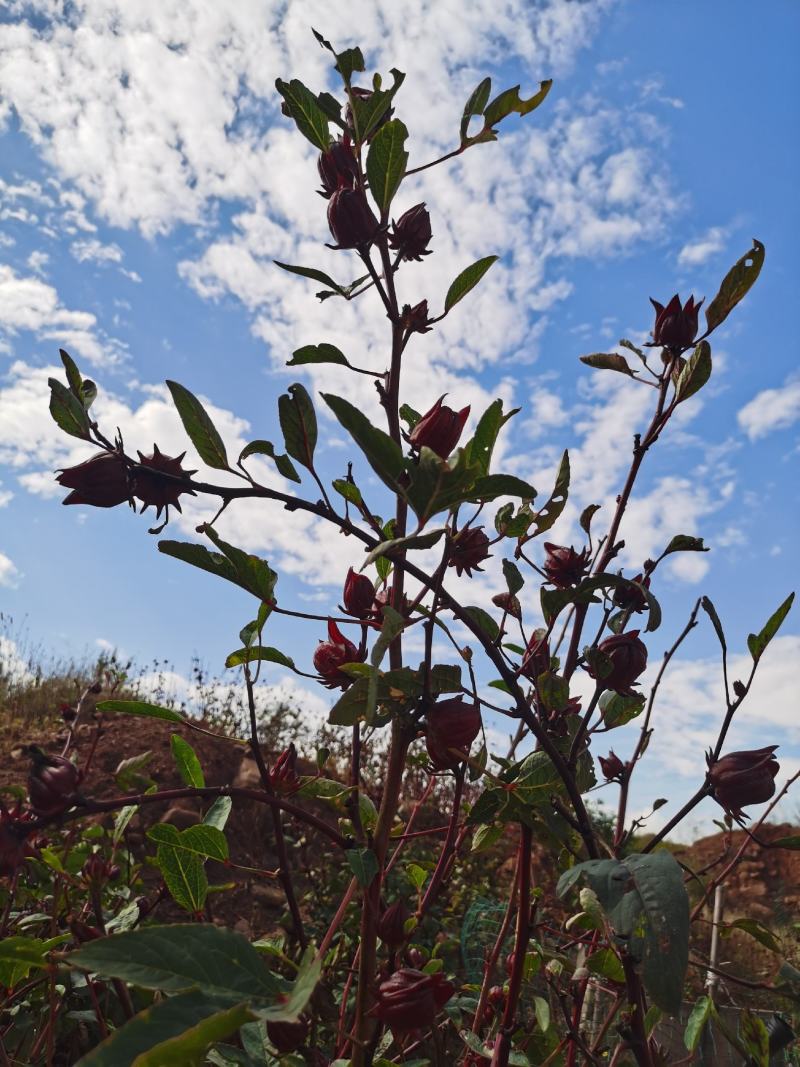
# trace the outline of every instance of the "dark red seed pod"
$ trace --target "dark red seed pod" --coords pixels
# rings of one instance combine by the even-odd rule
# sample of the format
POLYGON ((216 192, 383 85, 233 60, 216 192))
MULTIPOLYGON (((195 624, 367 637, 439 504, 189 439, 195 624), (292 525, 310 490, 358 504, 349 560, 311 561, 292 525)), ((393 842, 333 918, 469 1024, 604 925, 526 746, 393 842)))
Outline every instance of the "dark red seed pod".
POLYGON ((654 343, 665 347, 682 349, 689 347, 698 333, 698 313, 704 301, 694 302, 694 297, 690 296, 686 304, 682 306, 678 294, 675 294, 665 307, 650 297, 656 312, 656 318, 653 330, 654 343))
POLYGON ((374 606, 375 590, 372 582, 368 576, 356 572, 351 566, 347 574, 343 591, 343 608, 346 613, 360 619, 366 619, 372 614, 374 606))
POLYGON ((414 1030, 425 1030, 433 1023, 439 1011, 455 992, 455 987, 440 973, 428 974, 409 968, 404 968, 397 971, 380 985, 375 1013, 381 1021, 390 1027, 395 1034, 402 1034, 414 1030))
POLYGON ((179 500, 180 494, 196 495, 193 490, 176 484, 167 478, 161 476, 165 474, 180 477, 190 477, 198 472, 194 470, 184 470, 181 465, 186 452, 176 457, 171 457, 161 452, 154 443, 152 455, 138 454, 142 467, 133 474, 133 495, 142 502, 142 511, 151 506, 156 507, 156 517, 159 518, 163 509, 172 506, 181 511, 179 500))
POLYGON ((590 555, 588 548, 577 554, 573 547, 558 546, 552 543, 544 543, 545 557, 543 564, 543 569, 549 581, 559 588, 568 588, 579 583, 583 577, 588 567, 590 555))
POLYGON ((121 453, 103 451, 80 464, 62 470, 58 475, 56 481, 61 485, 72 490, 62 502, 66 505, 79 504, 107 508, 116 506, 129 500, 130 494, 126 465, 121 453))
POLYGON ((776 791, 775 779, 780 767, 774 756, 778 746, 771 745, 757 750, 746 750, 730 753, 715 762, 709 762, 709 778, 714 799, 727 811, 738 819, 745 818, 742 809, 746 806, 763 803, 771 799, 776 791))
POLYGON ((278 758, 270 769, 268 775, 271 786, 277 793, 290 794, 300 788, 302 784, 296 770, 297 754, 294 744, 290 743, 288 747, 278 758))
POLYGON ((363 249, 371 244, 378 232, 380 224, 372 211, 362 190, 342 187, 331 195, 328 207, 328 222, 331 233, 336 243, 332 247, 336 249, 363 249))
POLYGON ((411 914, 402 900, 397 900, 382 913, 378 925, 378 934, 382 941, 393 949, 400 948, 405 942, 407 938, 404 927, 411 914))
POLYGON ((541 628, 534 631, 526 647, 526 651, 520 669, 522 674, 534 684, 540 675, 550 670, 551 656, 546 630, 541 628))
POLYGON ((426 749, 435 770, 454 770, 467 758, 471 745, 480 732, 482 724, 480 710, 476 704, 467 703, 460 695, 432 704, 426 713, 426 749))
POLYGON ((320 194, 328 200, 339 188, 354 188, 358 177, 358 164, 349 141, 339 139, 333 142, 326 152, 321 153, 318 159, 318 171, 323 187, 320 194))
POLYGON ((606 757, 599 757, 599 761, 603 775, 607 781, 621 781, 623 775, 625 770, 625 765, 615 753, 612 749, 606 757))
POLYGON ((610 671, 601 677, 590 664, 586 669, 589 675, 602 683, 606 690, 612 690, 629 696, 633 691, 631 687, 647 667, 647 648, 638 636, 639 630, 614 635, 602 641, 598 647, 606 662, 610 664, 610 671))
POLYGON ((409 436, 409 440, 412 446, 419 449, 424 446, 430 448, 443 459, 447 459, 458 443, 470 411, 469 405, 457 412, 453 408, 443 405, 444 394, 419 421, 409 436))
POLYGON ((28 779, 28 790, 30 806, 37 815, 48 816, 59 814, 72 806, 77 788, 81 780, 81 774, 77 767, 66 757, 58 756, 48 756, 32 745, 29 750, 33 763, 28 779))
POLYGON ((423 202, 407 210, 393 225, 393 231, 389 237, 389 242, 392 248, 396 250, 402 259, 419 261, 424 255, 431 254, 428 245, 432 238, 431 222, 429 213, 423 202))

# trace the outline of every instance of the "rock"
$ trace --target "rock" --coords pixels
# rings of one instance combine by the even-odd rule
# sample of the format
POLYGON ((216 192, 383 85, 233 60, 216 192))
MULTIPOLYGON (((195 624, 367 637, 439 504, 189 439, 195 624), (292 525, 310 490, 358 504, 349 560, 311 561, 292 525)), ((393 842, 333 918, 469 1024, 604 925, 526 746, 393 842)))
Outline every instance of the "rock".
POLYGON ((173 825, 179 830, 183 830, 195 825, 200 821, 197 813, 191 809, 178 805, 174 805, 167 810, 159 821, 165 823, 173 825))
POLYGON ((250 756, 244 756, 232 784, 237 788, 257 788, 261 785, 261 781, 257 765, 254 759, 250 756))

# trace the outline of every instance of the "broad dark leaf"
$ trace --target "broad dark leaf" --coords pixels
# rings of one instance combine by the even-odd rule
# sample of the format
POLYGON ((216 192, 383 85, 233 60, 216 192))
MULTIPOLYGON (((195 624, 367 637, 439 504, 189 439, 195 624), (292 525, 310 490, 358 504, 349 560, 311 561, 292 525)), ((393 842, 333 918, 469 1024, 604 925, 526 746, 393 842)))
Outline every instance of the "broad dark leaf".
POLYGON ((677 402, 683 402, 700 390, 710 377, 712 370, 711 348, 707 341, 703 340, 697 346, 683 367, 677 380, 675 397, 677 402))
POLYGON ((404 461, 402 451, 395 441, 386 433, 375 425, 361 410, 343 398, 330 394, 322 394, 324 400, 333 411, 340 423, 348 432, 363 451, 372 468, 381 480, 393 491, 397 491, 397 482, 404 471, 404 461))
POLYGON ((172 734, 171 739, 171 749, 180 775, 185 785, 197 788, 205 787, 205 779, 200 762, 192 746, 177 734, 172 734))
POLYGON ((498 258, 495 254, 484 258, 474 263, 459 274, 448 289, 445 300, 444 313, 446 314, 470 291, 477 285, 489 269, 498 258))
POLYGON ((163 707, 136 700, 126 701, 113 699, 100 702, 96 706, 98 711, 105 712, 113 712, 140 717, 156 718, 175 723, 184 723, 185 717, 173 709, 163 707))
POLYGON ((490 96, 492 83, 490 78, 486 76, 476 87, 470 95, 465 105, 461 120, 459 133, 461 145, 465 144, 469 141, 468 130, 471 118, 478 115, 482 115, 490 96))
POLYGON ((253 455, 266 455, 274 461, 276 467, 281 475, 289 480, 299 483, 301 479, 288 455, 276 453, 272 442, 265 440, 256 440, 247 444, 240 454, 238 462, 241 464, 245 459, 253 455))
POLYGON ((326 151, 330 142, 330 134, 328 124, 328 117, 318 102, 315 96, 303 83, 296 79, 287 83, 278 78, 275 83, 278 91, 284 99, 292 117, 301 133, 320 151, 326 151))
POLYGON ((747 640, 748 648, 755 663, 757 663, 773 638, 776 634, 792 606, 795 594, 791 593, 772 615, 759 633, 749 635, 747 640))
POLYGON ((633 377, 634 373, 625 359, 622 355, 615 353, 596 353, 579 357, 581 362, 593 368, 600 369, 608 369, 626 374, 627 375, 633 377))
POLYGON ((228 655, 225 661, 225 667, 230 668, 253 662, 272 662, 296 670, 293 659, 275 648, 267 646, 255 646, 240 649, 228 655))
POLYGON ((757 279, 763 265, 765 253, 764 244, 753 238, 753 248, 741 258, 737 262, 724 279, 718 293, 708 306, 706 310, 707 332, 710 332, 722 323, 730 312, 745 295, 757 279))
POLYGON ((408 128, 398 119, 387 122, 377 133, 370 146, 366 164, 366 170, 370 191, 384 218, 404 176, 408 161, 408 153, 405 149, 405 143, 408 136, 408 128))
POLYGON ((317 422, 311 398, 302 384, 296 383, 289 386, 288 393, 280 396, 278 401, 279 419, 287 453, 298 462, 309 470, 313 470, 313 460, 317 439, 317 422))
POLYGON ((48 383, 50 391, 49 411, 53 419, 61 429, 69 435, 84 440, 91 440, 89 419, 84 405, 70 390, 55 378, 49 378, 48 383))
POLYGON ((570 467, 568 451, 564 450, 556 477, 554 489, 548 501, 534 516, 535 535, 541 534, 551 528, 562 512, 567 502, 570 480, 570 467))
POLYGON ((186 432, 200 457, 207 465, 215 469, 226 470, 230 469, 224 444, 210 417, 197 397, 179 383, 167 380, 166 384, 169 390, 186 432))
POLYGON ((328 343, 322 343, 318 345, 307 345, 300 348, 293 353, 292 359, 287 362, 287 366, 328 363, 350 366, 346 358, 338 348, 328 343))

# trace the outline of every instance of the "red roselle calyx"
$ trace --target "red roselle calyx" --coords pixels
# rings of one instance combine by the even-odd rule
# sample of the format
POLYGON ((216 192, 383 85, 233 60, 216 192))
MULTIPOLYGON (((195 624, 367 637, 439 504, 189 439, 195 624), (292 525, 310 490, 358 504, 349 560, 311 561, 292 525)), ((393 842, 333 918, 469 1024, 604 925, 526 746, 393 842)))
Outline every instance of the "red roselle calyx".
POLYGON ((587 665, 587 671, 591 677, 602 683, 606 690, 613 690, 624 695, 633 695, 632 686, 647 667, 647 648, 638 636, 639 630, 612 636, 601 642, 598 648, 606 663, 610 663, 610 672, 601 677, 591 665, 587 665))
POLYGON ((63 469, 58 475, 56 479, 59 484, 72 490, 63 501, 64 505, 83 504, 98 507, 109 508, 128 501, 131 496, 126 465, 121 454, 117 452, 99 452, 88 460, 73 467, 63 469))
POLYGON ((108 861, 98 852, 91 854, 84 863, 81 873, 86 882, 102 885, 105 881, 115 881, 121 875, 119 866, 108 861))
POLYGON ((294 744, 290 743, 288 747, 278 758, 270 769, 268 775, 271 786, 278 793, 291 793, 296 791, 302 784, 296 770, 297 754, 294 744))
POLYGON ((319 675, 321 683, 330 688, 347 688, 354 680, 340 670, 342 665, 363 660, 363 656, 359 657, 357 646, 343 635, 334 621, 328 620, 328 639, 319 643, 313 657, 313 664, 319 675))
POLYGON ((426 745, 428 754, 435 770, 455 770, 468 756, 471 745, 480 732, 482 725, 480 711, 476 704, 468 703, 461 697, 457 696, 430 705, 426 715, 426 745))
POLYGON ((642 589, 650 589, 650 577, 644 577, 641 573, 632 579, 632 584, 616 589, 613 594, 613 602, 616 607, 636 613, 643 611, 647 605, 647 599, 642 589))
POLYGON ((413 306, 407 304, 403 305, 401 313, 401 327, 411 333, 427 333, 432 329, 428 313, 428 304, 425 298, 417 304, 413 306))
POLYGON ((31 746, 28 750, 33 762, 27 781, 30 806, 37 815, 50 816, 62 813, 74 803, 76 789, 80 783, 82 776, 77 767, 67 757, 57 756, 48 756, 35 746, 31 746))
POLYGON ((625 765, 615 753, 612 749, 606 757, 599 757, 599 762, 604 776, 607 781, 620 781, 625 771, 625 765))
POLYGON ((368 247, 375 238, 380 224, 372 211, 362 190, 341 187, 331 195, 328 207, 328 224, 336 244, 330 247, 337 249, 355 249, 368 247))
POLYGON ((409 441, 414 448, 419 449, 424 446, 430 448, 443 459, 447 459, 459 440, 470 411, 469 405, 457 412, 444 404, 445 393, 418 422, 409 436, 409 441))
POLYGON ((293 1022, 277 1021, 268 1021, 266 1027, 269 1040, 279 1054, 283 1055, 297 1051, 305 1044, 308 1034, 308 1020, 301 1018, 293 1022))
POLYGON ((402 968, 380 984, 377 1004, 374 1012, 380 1020, 389 1026, 395 1034, 403 1034, 413 1030, 424 1030, 433 1024, 437 1014, 454 993, 456 988, 439 972, 430 975, 411 968, 402 968))
POLYGON ((712 763, 710 753, 706 758, 710 768, 708 773, 714 799, 728 812, 738 819, 744 818, 742 807, 763 803, 771 799, 776 791, 775 779, 780 767, 774 756, 778 746, 772 745, 760 749, 732 752, 712 763))
POLYGON ((490 542, 482 527, 465 529, 459 532, 453 541, 448 566, 455 568, 458 575, 466 573, 468 577, 472 577, 472 570, 481 571, 479 564, 491 556, 488 550, 490 542))
POLYGON ((318 159, 318 171, 323 187, 319 194, 328 200, 340 188, 354 188, 358 177, 358 164, 349 141, 340 139, 333 142, 326 152, 321 153, 318 159))
POLYGON ((546 629, 536 629, 527 644, 525 655, 520 670, 527 679, 535 683, 540 675, 550 670, 551 657, 546 629))
POLYGON ((566 588, 578 584, 586 572, 589 562, 590 552, 588 548, 578 553, 571 547, 560 546, 547 542, 544 543, 545 557, 543 564, 543 569, 549 582, 559 588, 566 588))
POLYGON ((427 247, 432 237, 430 216, 423 202, 407 210, 393 225, 393 231, 389 237, 390 246, 397 251, 403 260, 420 260, 423 256, 431 253, 427 247))
POLYGON ((136 471, 133 476, 133 495, 142 502, 142 511, 151 506, 156 507, 156 518, 160 517, 162 510, 171 506, 181 513, 179 497, 184 493, 195 496, 195 492, 191 489, 185 488, 160 475, 164 474, 180 477, 190 477, 198 472, 194 470, 184 470, 181 465, 185 452, 176 457, 171 457, 161 452, 154 443, 152 455, 138 454, 143 468, 136 471))
POLYGON ((675 294, 665 307, 652 298, 650 300, 656 312, 656 318, 653 330, 653 338, 655 345, 680 349, 688 347, 697 335, 699 310, 704 301, 694 302, 694 297, 690 296, 686 304, 682 306, 678 294, 675 294))
POLYGON ((368 576, 356 572, 353 567, 349 567, 343 590, 343 608, 346 613, 360 619, 365 620, 372 614, 375 595, 375 590, 372 582, 368 576))
POLYGON ((405 943, 407 936, 404 927, 406 921, 411 915, 403 900, 397 900, 382 913, 378 923, 378 935, 384 943, 393 949, 399 948, 405 943))

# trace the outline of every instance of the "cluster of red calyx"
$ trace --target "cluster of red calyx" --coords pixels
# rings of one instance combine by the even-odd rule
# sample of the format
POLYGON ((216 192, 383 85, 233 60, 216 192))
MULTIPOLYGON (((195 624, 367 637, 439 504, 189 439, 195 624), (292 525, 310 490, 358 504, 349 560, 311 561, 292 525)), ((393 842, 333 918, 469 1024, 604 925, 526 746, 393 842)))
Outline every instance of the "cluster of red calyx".
POLYGON ((760 749, 732 752, 713 763, 709 753, 707 760, 709 767, 708 777, 711 784, 713 797, 727 812, 740 821, 745 818, 742 809, 746 806, 763 803, 771 799, 776 791, 775 779, 780 767, 774 756, 778 746, 771 745, 760 749))
POLYGON ((62 813, 72 806, 76 799, 76 791, 82 779, 82 774, 73 762, 62 756, 48 756, 35 746, 30 746, 27 751, 33 761, 27 782, 30 807, 37 816, 54 816, 62 813))
POLYGON ((287 749, 283 751, 268 772, 270 784, 276 793, 289 794, 297 791, 302 784, 296 770, 297 758, 297 750, 291 742, 287 749))
POLYGON ((294 1022, 276 1021, 268 1021, 266 1025, 267 1035, 270 1042, 280 1055, 286 1055, 297 1051, 304 1046, 307 1039, 309 1030, 308 1021, 302 1017, 294 1022))
POLYGON ((665 307, 650 297, 656 313, 653 335, 654 344, 673 349, 684 349, 690 346, 696 337, 698 329, 698 314, 704 300, 695 303, 692 295, 682 307, 680 297, 676 293, 665 307))
POLYGON ((366 249, 376 237, 380 224, 373 212, 362 189, 342 187, 333 192, 329 202, 327 216, 330 230, 336 244, 328 246, 335 250, 350 249, 366 249))
POLYGON ((616 607, 635 613, 643 611, 647 605, 647 599, 643 590, 650 589, 650 577, 645 577, 640 573, 633 578, 630 584, 615 590, 613 594, 613 602, 616 607))
POLYGON ((368 576, 356 572, 353 567, 350 567, 345 580, 343 592, 343 612, 365 622, 374 615, 375 589, 372 582, 368 576))
POLYGON ((603 775, 607 781, 621 781, 627 765, 611 750, 607 757, 599 757, 599 761, 603 775))
POLYGON ((343 635, 334 621, 328 620, 328 639, 319 643, 313 655, 313 663, 322 684, 329 688, 339 688, 346 689, 354 680, 340 669, 345 664, 363 661, 364 656, 359 656, 359 651, 356 645, 343 635))
POLYGON ((83 879, 90 884, 101 885, 108 881, 114 881, 119 878, 121 872, 119 866, 105 859, 98 851, 91 854, 85 862, 81 871, 83 879))
POLYGON ((358 164, 348 137, 334 141, 326 151, 320 154, 318 161, 318 171, 323 187, 319 194, 329 200, 339 188, 354 188, 358 178, 358 164))
POLYGON ((163 509, 173 506, 180 512, 179 496, 184 493, 196 495, 192 489, 178 485, 163 475, 188 478, 198 472, 183 469, 181 465, 185 452, 177 457, 171 457, 161 452, 154 443, 153 453, 147 456, 139 452, 141 468, 129 472, 123 453, 104 451, 73 467, 63 469, 57 478, 59 484, 72 490, 62 502, 67 505, 82 504, 98 507, 110 508, 135 498, 142 502, 142 512, 149 506, 154 506, 159 517, 163 509))
POLYGON ((606 665, 610 665, 610 669, 600 677, 599 672, 591 665, 587 665, 587 671, 591 677, 600 682, 606 690, 613 690, 623 695, 634 695, 633 685, 647 667, 647 648, 638 636, 639 631, 635 630, 608 637, 599 644, 598 648, 606 665))
POLYGON ((428 310, 428 304, 425 298, 417 304, 413 306, 407 304, 403 305, 401 312, 401 327, 410 333, 425 333, 430 332, 431 328, 428 310))
POLYGON ((24 860, 28 852, 27 839, 32 831, 29 824, 33 817, 32 813, 22 811, 19 802, 11 811, 0 801, 0 877, 12 876, 24 860))
POLYGON ((427 752, 434 769, 438 771, 455 770, 468 756, 471 745, 481 731, 482 723, 479 707, 473 703, 467 703, 460 695, 432 704, 426 712, 425 736, 427 752))
POLYGON ((412 968, 401 968, 380 984, 377 1003, 374 1013, 384 1023, 390 1027, 395 1035, 401 1035, 416 1030, 425 1030, 431 1026, 440 1010, 454 994, 455 988, 441 973, 427 974, 412 968))
POLYGON ((423 202, 409 209, 393 224, 393 230, 389 237, 390 246, 397 251, 402 260, 421 260, 422 256, 430 254, 428 245, 432 238, 432 233, 430 216, 423 202))
POLYGON ((519 672, 530 681, 535 683, 540 675, 550 670, 551 656, 546 629, 536 629, 527 643, 525 654, 519 672))
POLYGON ((401 899, 396 901, 384 910, 378 922, 378 935, 384 943, 394 950, 399 948, 405 943, 407 936, 405 929, 405 923, 410 918, 410 914, 403 900, 401 899))
POLYGON ((457 412, 444 404, 445 393, 417 423, 409 436, 409 443, 416 449, 429 448, 443 459, 447 459, 458 443, 470 411, 469 405, 457 412))
POLYGON ((578 584, 584 576, 589 565, 590 551, 587 547, 578 554, 573 547, 558 546, 553 543, 544 542, 545 556, 543 568, 549 582, 559 588, 567 588, 578 584))
POLYGON ((138 452, 141 466, 135 473, 133 479, 133 495, 142 502, 142 512, 149 506, 156 507, 156 517, 159 518, 163 509, 173 506, 179 513, 182 509, 179 500, 181 493, 196 495, 194 491, 183 487, 160 475, 165 474, 176 477, 190 477, 198 472, 194 470, 184 470, 181 465, 186 452, 174 458, 162 453, 154 442, 153 454, 147 455, 138 452))
POLYGON ((472 577, 472 570, 481 571, 479 564, 489 558, 490 554, 488 550, 490 543, 490 539, 483 531, 482 527, 463 529, 454 538, 448 565, 455 568, 458 575, 466 573, 468 577, 472 577))

